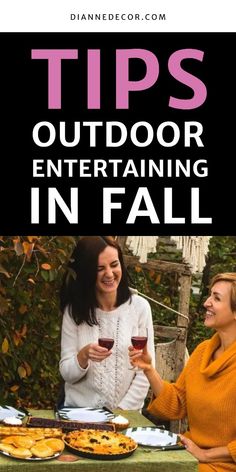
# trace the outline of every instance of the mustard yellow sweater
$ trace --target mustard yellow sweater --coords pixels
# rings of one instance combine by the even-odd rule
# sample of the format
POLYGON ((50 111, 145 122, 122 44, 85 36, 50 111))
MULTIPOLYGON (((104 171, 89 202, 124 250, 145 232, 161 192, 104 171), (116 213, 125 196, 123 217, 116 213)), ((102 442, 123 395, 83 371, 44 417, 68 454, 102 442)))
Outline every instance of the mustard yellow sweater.
POLYGON ((148 408, 151 413, 163 418, 174 419, 179 419, 188 416, 189 426, 189 431, 186 435, 192 439, 200 448, 210 448, 222 446, 227 446, 233 462, 225 463, 221 463, 203 464, 199 467, 201 471, 236 471, 236 342, 231 345, 217 360, 212 361, 212 355, 221 342, 217 333, 212 338, 201 343, 195 350, 190 357, 188 362, 176 382, 172 384, 165 382, 159 396, 152 401, 148 408))

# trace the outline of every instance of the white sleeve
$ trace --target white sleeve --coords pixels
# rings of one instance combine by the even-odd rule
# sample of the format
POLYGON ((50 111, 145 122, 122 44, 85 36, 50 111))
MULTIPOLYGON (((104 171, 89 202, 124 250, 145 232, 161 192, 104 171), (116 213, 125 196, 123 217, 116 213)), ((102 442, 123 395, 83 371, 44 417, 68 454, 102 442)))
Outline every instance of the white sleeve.
MULTIPOLYGON (((135 376, 127 392, 120 402, 118 406, 119 407, 125 410, 139 410, 143 407, 144 401, 147 395, 150 385, 145 375, 142 370, 138 370, 135 374, 135 376)), ((155 359, 154 336, 153 324, 151 308, 147 301, 140 297, 134 296, 137 297, 136 304, 136 309, 139 313, 139 325, 147 327, 148 331, 148 340, 147 344, 148 350, 151 356, 153 361, 153 365, 155 365, 155 359)))
POLYGON ((59 368, 61 375, 65 381, 72 384, 77 382, 84 377, 88 370, 89 366, 85 369, 80 366, 77 357, 78 352, 77 341, 77 333, 78 327, 69 314, 67 308, 64 313, 63 318, 61 334, 61 356, 59 366, 59 368))

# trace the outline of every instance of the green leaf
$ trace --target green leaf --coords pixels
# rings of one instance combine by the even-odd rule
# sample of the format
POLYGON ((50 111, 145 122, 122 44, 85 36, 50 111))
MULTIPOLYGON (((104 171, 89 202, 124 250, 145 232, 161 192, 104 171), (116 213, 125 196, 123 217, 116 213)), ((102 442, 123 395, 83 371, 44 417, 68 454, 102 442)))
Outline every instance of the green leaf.
POLYGON ((41 269, 40 273, 44 281, 45 280, 47 283, 49 280, 49 275, 48 271, 42 270, 41 269))

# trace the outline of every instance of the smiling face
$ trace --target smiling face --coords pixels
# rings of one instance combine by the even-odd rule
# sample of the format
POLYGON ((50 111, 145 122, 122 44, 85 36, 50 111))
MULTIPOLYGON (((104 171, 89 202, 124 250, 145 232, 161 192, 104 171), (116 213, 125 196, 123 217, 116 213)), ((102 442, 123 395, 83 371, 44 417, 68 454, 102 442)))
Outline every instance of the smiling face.
POLYGON ((100 294, 109 294, 114 292, 116 293, 118 287, 122 276, 122 271, 118 255, 117 249, 111 246, 107 246, 98 256, 98 263, 96 285, 96 291, 100 294))
POLYGON ((207 299, 204 304, 206 310, 204 323, 206 327, 212 328, 218 330, 225 330, 229 328, 235 327, 236 321, 236 312, 232 311, 231 306, 231 282, 223 281, 217 281, 212 287, 210 296, 207 299))

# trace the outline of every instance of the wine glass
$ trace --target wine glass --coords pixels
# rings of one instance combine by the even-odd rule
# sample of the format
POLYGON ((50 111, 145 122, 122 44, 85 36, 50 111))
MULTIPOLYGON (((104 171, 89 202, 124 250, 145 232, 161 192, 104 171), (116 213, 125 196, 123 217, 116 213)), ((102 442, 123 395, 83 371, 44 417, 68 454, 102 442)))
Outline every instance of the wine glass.
MULTIPOLYGON (((109 350, 111 350, 114 344, 114 335, 113 337, 109 337, 101 336, 98 338, 98 342, 99 346, 106 348, 109 350)), ((104 361, 104 365, 105 371, 107 368, 107 359, 105 359, 104 361)))
MULTIPOLYGON (((140 328, 134 327, 132 331, 131 338, 131 343, 135 350, 143 350, 147 343, 148 337, 148 330, 146 327, 142 327, 140 328)), ((134 366, 133 366, 128 369, 132 370, 137 370, 139 369, 134 366)))
POLYGON ((98 340, 99 347, 100 346, 106 348, 109 350, 112 349, 112 348, 114 344, 114 339, 112 338, 104 337, 100 337, 98 340))

